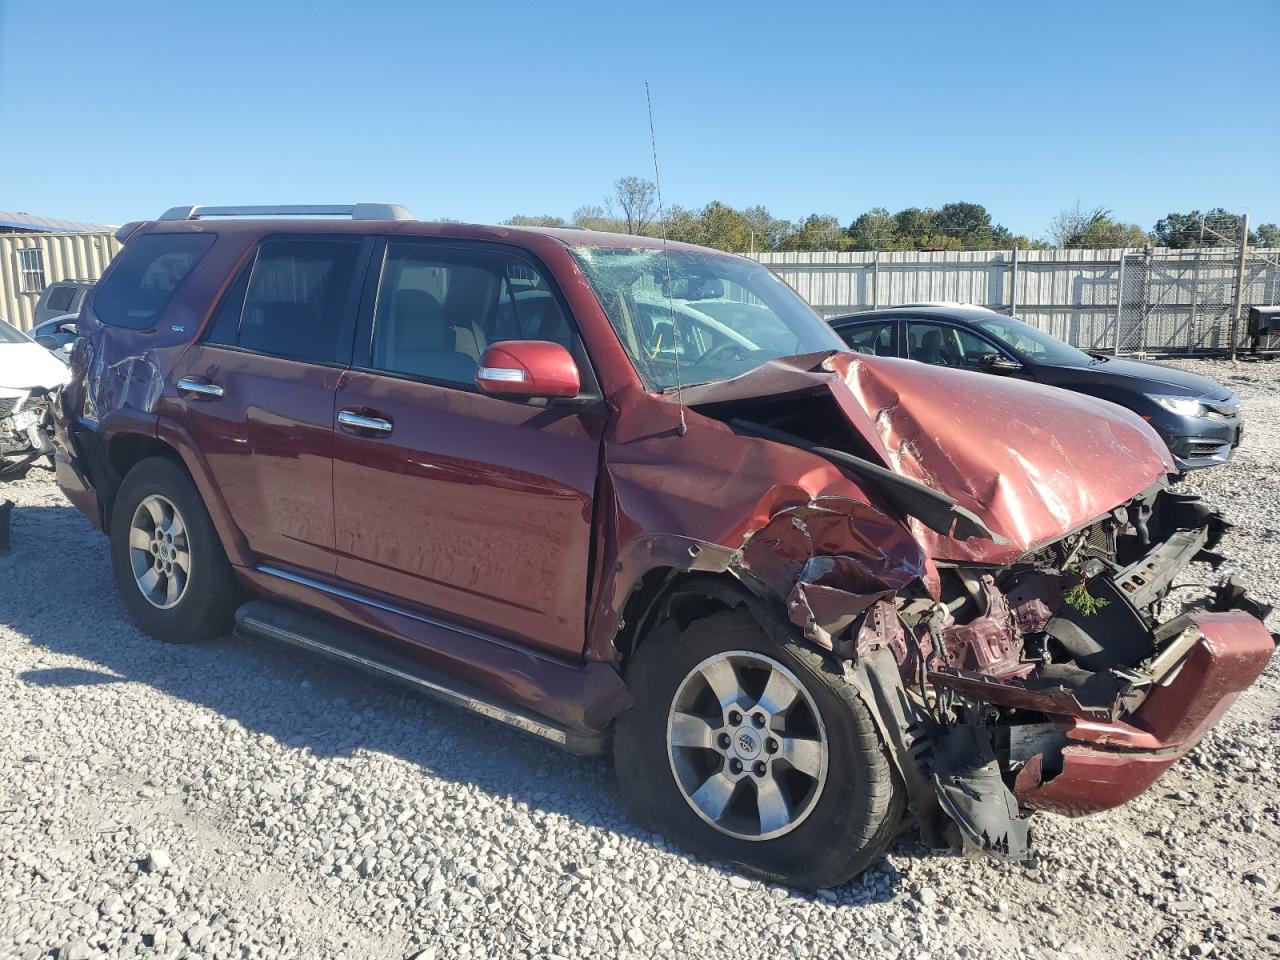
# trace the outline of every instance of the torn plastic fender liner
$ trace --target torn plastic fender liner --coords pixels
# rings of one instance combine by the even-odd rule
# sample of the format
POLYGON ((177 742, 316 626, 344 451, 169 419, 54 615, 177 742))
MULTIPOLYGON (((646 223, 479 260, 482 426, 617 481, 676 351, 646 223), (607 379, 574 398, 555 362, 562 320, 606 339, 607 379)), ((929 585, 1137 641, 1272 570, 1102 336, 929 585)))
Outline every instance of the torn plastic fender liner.
POLYGON ((926 574, 923 563, 904 562, 902 557, 888 553, 883 545, 896 543, 902 530, 898 524, 865 503, 842 497, 821 497, 804 506, 785 508, 775 513, 763 527, 748 534, 733 569, 744 572, 784 600, 789 619, 802 630, 805 637, 827 650, 835 650, 836 636, 844 632, 877 602, 890 599, 903 587, 926 574))

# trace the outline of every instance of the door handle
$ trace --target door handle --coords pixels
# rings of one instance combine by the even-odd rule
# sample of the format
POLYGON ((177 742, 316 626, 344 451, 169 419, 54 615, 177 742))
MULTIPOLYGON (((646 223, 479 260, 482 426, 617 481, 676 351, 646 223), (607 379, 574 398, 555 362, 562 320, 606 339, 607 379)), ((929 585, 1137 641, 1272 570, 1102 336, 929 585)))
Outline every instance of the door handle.
POLYGON ((337 414, 337 422, 342 426, 360 430, 366 430, 388 435, 393 430, 393 422, 389 419, 366 416, 345 408, 337 414))
POLYGON ((224 393, 223 388, 219 385, 188 378, 180 378, 177 383, 178 390, 195 394, 200 397, 214 399, 222 397, 224 393))

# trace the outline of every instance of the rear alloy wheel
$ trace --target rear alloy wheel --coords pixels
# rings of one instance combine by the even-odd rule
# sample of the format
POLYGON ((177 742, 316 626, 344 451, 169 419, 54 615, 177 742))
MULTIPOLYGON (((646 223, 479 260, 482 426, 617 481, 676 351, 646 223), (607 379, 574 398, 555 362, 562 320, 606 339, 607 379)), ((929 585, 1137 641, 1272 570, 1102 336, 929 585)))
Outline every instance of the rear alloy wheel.
POLYGON ((747 872, 800 887, 828 887, 848 881, 882 855, 902 819, 903 795, 874 721, 837 660, 806 645, 788 623, 767 631, 744 606, 719 610, 681 626, 672 619, 658 624, 644 637, 626 668, 626 681, 637 702, 614 723, 614 761, 622 794, 637 821, 706 857, 734 864, 747 872))
POLYGON ((133 620, 148 634, 168 642, 191 642, 219 635, 229 630, 238 592, 234 578, 216 531, 192 479, 177 461, 164 457, 153 457, 140 462, 127 473, 114 500, 110 526, 112 563, 119 595, 133 620))
POLYGON ((129 533, 129 557, 136 584, 146 600, 159 609, 169 609, 180 603, 190 578, 191 560, 186 525, 179 511, 168 499, 157 493, 143 499, 135 510, 129 533))

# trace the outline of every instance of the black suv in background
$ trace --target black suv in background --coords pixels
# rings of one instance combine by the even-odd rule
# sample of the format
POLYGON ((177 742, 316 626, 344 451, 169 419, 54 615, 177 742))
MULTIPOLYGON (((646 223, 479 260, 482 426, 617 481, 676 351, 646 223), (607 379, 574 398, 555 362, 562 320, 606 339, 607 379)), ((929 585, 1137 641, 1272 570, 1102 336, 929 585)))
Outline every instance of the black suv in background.
POLYGON ((1161 434, 1181 472, 1226 463, 1239 444, 1243 429, 1239 400, 1232 391, 1208 379, 1168 365, 1081 351, 1014 317, 973 305, 919 305, 877 310, 830 318, 829 322, 854 351, 865 354, 899 357, 939 365, 1022 378, 1104 399, 1135 411, 1161 434))

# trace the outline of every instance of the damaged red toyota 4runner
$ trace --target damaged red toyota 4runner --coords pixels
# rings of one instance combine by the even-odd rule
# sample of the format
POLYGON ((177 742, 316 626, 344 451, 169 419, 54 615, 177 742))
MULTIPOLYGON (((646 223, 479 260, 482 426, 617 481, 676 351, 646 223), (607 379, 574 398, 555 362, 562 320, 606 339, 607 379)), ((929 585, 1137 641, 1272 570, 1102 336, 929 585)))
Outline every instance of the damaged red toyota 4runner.
POLYGON ((67 497, 107 534, 122 602, 142 629, 166 641, 194 641, 227 631, 307 648, 394 679, 582 753, 612 750, 622 794, 639 821, 702 854, 796 886, 836 885, 865 869, 908 822, 927 837, 1026 861, 1030 811, 1087 814, 1134 798, 1191 748, 1265 667, 1275 643, 1237 581, 1227 580, 1191 609, 1161 611, 1174 578, 1193 561, 1217 565, 1224 520, 1195 498, 1167 487, 1171 457, 1158 435, 1132 412, 1075 392, 853 353, 788 286, 754 261, 682 244, 589 232, 419 223, 395 204, 344 207, 182 208, 122 230, 128 242, 86 304, 57 423, 57 474, 67 497))

